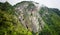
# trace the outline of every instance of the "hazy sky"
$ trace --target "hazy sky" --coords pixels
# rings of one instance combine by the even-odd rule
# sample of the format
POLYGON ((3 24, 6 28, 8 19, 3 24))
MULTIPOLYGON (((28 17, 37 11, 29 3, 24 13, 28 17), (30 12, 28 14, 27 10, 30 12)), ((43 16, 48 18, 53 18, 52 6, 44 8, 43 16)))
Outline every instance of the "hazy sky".
POLYGON ((0 0, 0 2, 4 2, 7 1, 11 4, 13 5, 19 2, 24 1, 32 1, 37 2, 41 5, 42 4, 48 7, 53 8, 59 8, 60 10, 60 0, 0 0))

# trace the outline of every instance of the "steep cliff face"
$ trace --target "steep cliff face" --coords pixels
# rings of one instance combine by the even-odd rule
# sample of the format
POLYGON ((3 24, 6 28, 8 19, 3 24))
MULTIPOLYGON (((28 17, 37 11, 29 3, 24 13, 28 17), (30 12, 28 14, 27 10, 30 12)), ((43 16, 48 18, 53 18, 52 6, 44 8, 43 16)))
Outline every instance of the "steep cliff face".
POLYGON ((31 31, 36 32, 41 31, 44 26, 44 21, 42 19, 40 13, 39 15, 39 11, 40 7, 37 5, 39 4, 31 1, 26 2, 28 1, 24 1, 20 3, 19 2, 16 6, 15 4, 15 12, 19 19, 23 25, 25 27, 31 31))

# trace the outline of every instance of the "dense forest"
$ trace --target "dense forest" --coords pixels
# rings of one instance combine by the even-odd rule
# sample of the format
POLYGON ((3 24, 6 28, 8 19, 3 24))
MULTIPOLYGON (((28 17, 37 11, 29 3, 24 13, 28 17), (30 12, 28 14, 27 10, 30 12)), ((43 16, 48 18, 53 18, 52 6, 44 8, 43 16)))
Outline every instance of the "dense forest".
POLYGON ((28 31, 27 29, 23 27, 16 15, 14 13, 13 5, 12 7, 8 2, 4 3, 1 3, 0 1, 0 35, 32 35, 32 32, 28 31))

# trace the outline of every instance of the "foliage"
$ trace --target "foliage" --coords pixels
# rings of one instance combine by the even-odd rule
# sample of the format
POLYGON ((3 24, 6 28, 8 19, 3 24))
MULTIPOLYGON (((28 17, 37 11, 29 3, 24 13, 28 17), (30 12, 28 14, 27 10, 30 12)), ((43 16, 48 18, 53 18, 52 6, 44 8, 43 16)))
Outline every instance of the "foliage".
MULTIPOLYGON (((55 12, 56 10, 49 8, 45 8, 47 7, 43 8, 45 7, 41 8, 41 10, 39 12, 45 23, 45 27, 43 29, 40 33, 39 35, 60 35, 60 15, 59 15, 55 12), (46 13, 47 13, 47 14, 46 15, 46 13)), ((59 11, 58 9, 57 12, 59 11)))
POLYGON ((16 16, 8 13, 0 10, 0 35, 32 35, 32 33, 31 32, 24 28, 16 16))
POLYGON ((0 1, 0 35, 31 35, 33 34, 29 31, 27 30, 29 29, 24 28, 24 27, 20 22, 16 15, 15 15, 13 6, 11 6, 8 2, 4 3, 1 3, 0 1))

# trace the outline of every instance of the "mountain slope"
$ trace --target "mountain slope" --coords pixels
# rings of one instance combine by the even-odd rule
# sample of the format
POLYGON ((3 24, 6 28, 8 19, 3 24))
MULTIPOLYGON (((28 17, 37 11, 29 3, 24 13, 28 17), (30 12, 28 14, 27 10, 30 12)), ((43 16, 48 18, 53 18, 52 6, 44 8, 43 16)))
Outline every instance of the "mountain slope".
POLYGON ((11 6, 8 2, 4 3, 1 3, 0 1, 0 35, 60 35, 60 10, 55 8, 51 8, 39 6, 39 4, 35 2, 31 1, 22 1, 22 2, 15 4, 17 5, 11 6))
POLYGON ((30 1, 24 1, 15 5, 15 12, 18 17, 25 28, 29 29, 31 31, 36 32, 34 33, 41 31, 44 26, 44 22, 39 14, 39 8, 37 3, 30 1))
POLYGON ((0 35, 32 35, 32 32, 28 31, 29 30, 23 27, 25 26, 22 25, 17 17, 18 16, 13 15, 15 14, 13 10, 15 9, 13 9, 9 6, 7 5, 11 5, 7 2, 9 4, 3 3, 2 2, 0 7, 5 7, 4 6, 8 7, 3 9, 1 8, 0 9, 0 35))
POLYGON ((39 34, 44 35, 60 35, 60 17, 59 13, 60 13, 58 9, 50 8, 46 7, 42 7, 40 11, 40 14, 43 19, 45 22, 45 27, 41 33, 39 34), (56 10, 57 10, 57 11, 56 12, 56 10))

